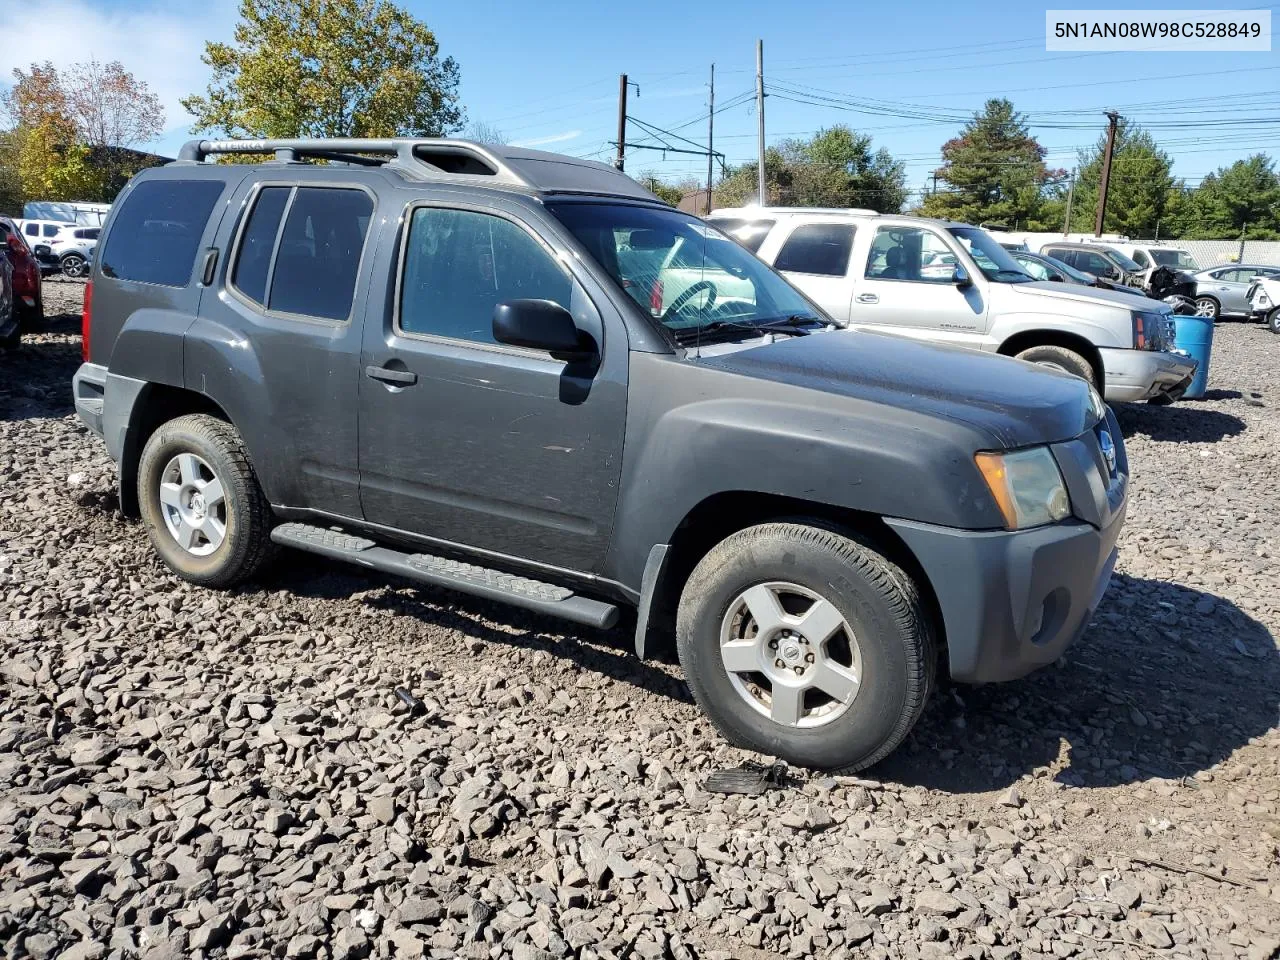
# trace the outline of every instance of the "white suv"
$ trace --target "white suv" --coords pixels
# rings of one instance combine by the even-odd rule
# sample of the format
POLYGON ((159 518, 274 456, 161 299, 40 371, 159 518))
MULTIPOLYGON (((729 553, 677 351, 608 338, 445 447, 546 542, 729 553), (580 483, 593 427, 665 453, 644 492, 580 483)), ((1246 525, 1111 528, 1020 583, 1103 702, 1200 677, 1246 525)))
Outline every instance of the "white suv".
POLYGON ((39 220, 15 220, 32 248, 39 244, 49 245, 63 274, 69 277, 84 277, 88 275, 100 232, 100 227, 55 221, 39 220))
POLYGON ((1173 327, 1170 307, 1157 301, 1138 300, 1133 295, 1033 280, 986 231, 966 224, 858 210, 845 211, 755 207, 716 210, 709 221, 747 245, 840 324, 997 352, 1071 372, 1092 382, 1109 401, 1171 400, 1182 396, 1195 371, 1195 361, 1172 351, 1173 327))

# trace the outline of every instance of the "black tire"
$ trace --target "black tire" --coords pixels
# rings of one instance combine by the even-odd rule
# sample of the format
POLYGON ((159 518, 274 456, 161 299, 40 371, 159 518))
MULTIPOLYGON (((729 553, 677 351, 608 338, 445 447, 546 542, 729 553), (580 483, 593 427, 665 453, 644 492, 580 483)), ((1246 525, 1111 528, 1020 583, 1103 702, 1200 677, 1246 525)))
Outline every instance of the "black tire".
POLYGON ((202 586, 227 587, 253 576, 275 551, 270 538, 272 514, 238 432, 230 424, 205 414, 193 414, 177 418, 160 426, 149 438, 142 453, 138 470, 138 498, 143 520, 153 544, 164 563, 182 579, 202 586), (168 527, 160 497, 162 476, 176 457, 189 452, 204 462, 221 485, 223 534, 220 544, 206 556, 197 556, 183 547, 168 527))
POLYGON ((1266 324, 1269 330, 1274 334, 1280 335, 1280 306, 1270 312, 1266 319, 1266 324))
POLYGON ((1096 374, 1093 367, 1084 356, 1068 348, 1052 345, 1042 345, 1026 349, 1015 355, 1019 359, 1061 370, 1079 376, 1096 388, 1098 386, 1096 374))
POLYGON ((733 534, 710 551, 695 568, 683 590, 677 616, 677 648, 682 669, 697 702, 718 729, 732 743, 806 767, 848 771, 864 769, 883 759, 899 745, 920 717, 933 684, 937 655, 931 625, 914 582, 906 573, 865 543, 823 528, 802 523, 780 522, 755 526, 733 534), (861 662, 861 682, 844 712, 820 726, 790 726, 776 722, 752 705, 730 678, 721 653, 721 626, 745 589, 779 580, 804 587, 831 603, 855 636, 861 662))
POLYGON ((22 330, 20 321, 14 324, 12 331, 8 334, 0 338, 0 349, 8 351, 16 349, 20 346, 22 330))
POLYGON ((1220 318, 1221 308, 1220 304, 1213 296, 1201 296, 1195 298, 1196 310, 1196 315, 1212 319, 1216 322, 1220 318))
POLYGON ((79 254, 71 253, 62 258, 60 265, 63 275, 72 278, 80 278, 86 276, 88 272, 88 260, 79 254))
POLYGON ((23 331, 33 331, 41 329, 44 325, 44 315, 42 301, 38 299, 33 306, 29 307, 25 303, 15 302, 15 309, 18 313, 20 326, 23 331))

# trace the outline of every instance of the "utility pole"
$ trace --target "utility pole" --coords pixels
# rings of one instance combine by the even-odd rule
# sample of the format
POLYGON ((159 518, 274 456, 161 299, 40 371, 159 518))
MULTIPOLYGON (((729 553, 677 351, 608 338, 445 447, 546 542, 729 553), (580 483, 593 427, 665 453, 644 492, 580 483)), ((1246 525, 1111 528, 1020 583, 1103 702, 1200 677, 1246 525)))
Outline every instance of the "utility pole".
POLYGON ((1076 169, 1072 170, 1066 207, 1066 212, 1064 228, 1064 237, 1070 234, 1070 226, 1076 180, 1076 169))
POLYGON ((768 202, 766 184, 765 161, 765 135, 763 57, 763 40, 757 40, 757 47, 756 101, 758 118, 758 201, 761 206, 766 206, 768 202))
POLYGON ((1245 245, 1246 241, 1245 238, 1248 224, 1246 221, 1242 226, 1241 234, 1239 244, 1239 249, 1237 263, 1244 263, 1245 245))
POLYGON ((1109 186, 1111 167, 1114 149, 1114 144, 1119 114, 1113 111, 1105 113, 1109 122, 1107 138, 1101 178, 1098 203, 1095 221, 1095 236, 1102 236, 1109 186))
POLYGON ((706 213, 710 214, 712 207, 714 148, 713 138, 714 130, 715 99, 714 92, 714 62, 710 68, 710 83, 707 150, 708 154, 706 209, 706 213))
POLYGON ((931 174, 932 180, 932 194, 936 196, 937 188, 938 174, 935 172, 931 174))
POLYGON ((618 171, 623 171, 625 154, 626 124, 628 81, 626 73, 620 75, 618 116, 617 137, 617 151, 614 165, 618 171))

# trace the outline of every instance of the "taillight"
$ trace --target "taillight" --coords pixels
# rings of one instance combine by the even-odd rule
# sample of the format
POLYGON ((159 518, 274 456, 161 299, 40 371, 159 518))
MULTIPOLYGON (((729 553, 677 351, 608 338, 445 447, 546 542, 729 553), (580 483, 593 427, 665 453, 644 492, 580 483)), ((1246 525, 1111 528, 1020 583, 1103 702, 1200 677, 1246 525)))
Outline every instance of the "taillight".
POLYGON ((653 315, 658 316, 662 315, 663 305, 663 284, 662 279, 658 278, 653 281, 650 292, 650 308, 653 315))
POLYGON ((93 284, 91 280, 86 283, 84 290, 81 333, 82 339, 82 361, 87 362, 91 359, 89 350, 91 326, 91 315, 93 284))

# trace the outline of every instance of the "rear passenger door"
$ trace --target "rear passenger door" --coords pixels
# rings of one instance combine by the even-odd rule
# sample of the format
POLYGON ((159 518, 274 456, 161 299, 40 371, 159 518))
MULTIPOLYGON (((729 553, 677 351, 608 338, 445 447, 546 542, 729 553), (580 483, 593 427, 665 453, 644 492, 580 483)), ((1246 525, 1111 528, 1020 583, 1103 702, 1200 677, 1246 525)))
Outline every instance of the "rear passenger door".
POLYGON ((218 289, 207 293, 186 344, 187 377, 225 405, 238 408, 233 417, 243 433, 268 496, 275 505, 308 509, 337 517, 359 518, 357 414, 362 305, 367 289, 367 250, 377 201, 372 191, 355 183, 329 180, 322 169, 285 180, 249 180, 236 196, 239 216, 230 217, 219 237, 223 258, 218 289))
POLYGON ((820 221, 796 224, 781 240, 781 244, 772 256, 772 265, 834 319, 843 325, 849 321, 852 286, 849 270, 856 225, 846 222, 820 221))
POLYGON ((616 506, 626 412, 628 343, 620 315, 588 274, 576 274, 568 246, 554 246, 556 227, 516 203, 477 204, 468 198, 416 202, 404 213, 397 260, 381 252, 377 274, 390 282, 386 297, 371 297, 360 377, 360 456, 362 504, 367 521, 448 543, 570 570, 595 572, 602 564, 616 506), (599 367, 555 359, 547 352, 495 343, 491 331, 495 304, 510 299, 546 299, 563 305, 602 348, 599 367))

